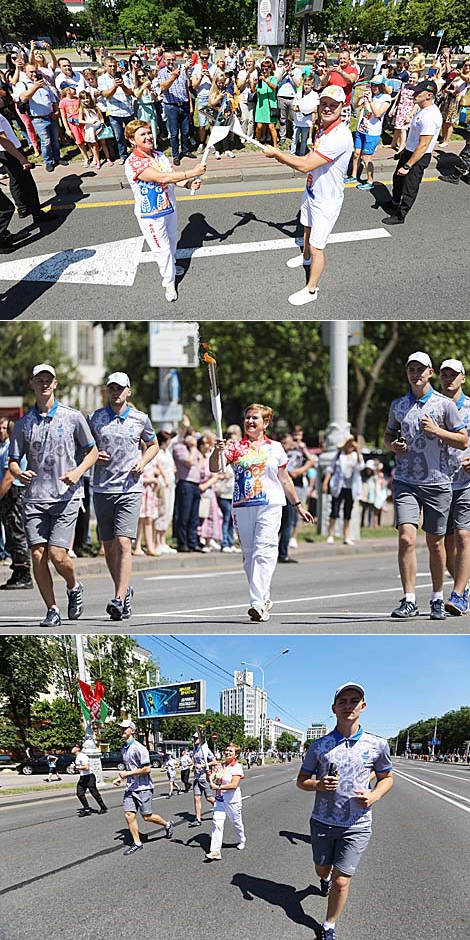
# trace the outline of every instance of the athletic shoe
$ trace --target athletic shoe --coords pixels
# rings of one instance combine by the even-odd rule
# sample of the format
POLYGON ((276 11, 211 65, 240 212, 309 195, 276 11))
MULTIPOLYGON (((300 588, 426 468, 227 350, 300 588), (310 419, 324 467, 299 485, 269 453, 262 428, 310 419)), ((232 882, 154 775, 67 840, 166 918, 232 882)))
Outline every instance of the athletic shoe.
POLYGON ((165 827, 166 831, 166 837, 167 839, 171 839, 173 837, 174 825, 173 821, 171 819, 168 824, 169 825, 165 827))
POLYGON ((321 940, 336 940, 335 928, 329 928, 327 929, 322 926, 321 931, 321 940))
POLYGON ((215 147, 212 145, 210 145, 209 150, 209 154, 211 155, 215 155, 216 153, 215 147))
POLYGON ((298 543, 296 538, 291 538, 289 541, 289 546, 288 544, 289 549, 297 549, 298 547, 298 543))
POLYGON ((126 849, 123 854, 126 856, 133 854, 138 851, 143 849, 143 844, 138 845, 134 843, 134 844, 126 849))
POLYGON ((360 190, 370 190, 374 187, 374 183, 367 182, 365 183, 358 183, 356 187, 360 190))
POLYGON ((165 292, 165 297, 168 302, 172 302, 177 301, 178 297, 174 284, 167 286, 165 292))
POLYGON ((119 158, 117 162, 118 162, 119 165, 124 165, 126 161, 126 159, 124 158, 119 158))
POLYGON ((232 151, 228 150, 226 151, 225 152, 225 156, 229 158, 235 158, 235 154, 232 151))
POLYGON ((409 619, 414 617, 419 616, 419 610, 416 603, 410 601, 402 598, 400 605, 391 612, 391 617, 401 619, 409 619))
POLYGON ((260 622, 265 622, 269 620, 269 613, 258 605, 254 603, 248 610, 248 615, 253 621, 260 622))
POLYGON ((123 606, 122 619, 129 619, 132 614, 132 607, 131 605, 134 592, 132 587, 128 586, 125 597, 123 606))
POLYGON ((103 815, 107 813, 108 812, 108 808, 106 806, 102 806, 99 811, 98 815, 103 815))
POLYGON ((228 546, 226 546, 221 549, 222 553, 232 553, 232 548, 228 546))
POLYGON ((61 626, 61 617, 59 611, 54 608, 48 610, 45 618, 40 622, 40 626, 45 627, 54 627, 61 626))
POLYGON ((301 254, 295 256, 291 258, 286 262, 286 266, 291 269, 303 266, 311 266, 311 258, 306 260, 302 252, 301 254))
POLYGON ((435 620, 442 620, 446 619, 444 600, 440 598, 441 599, 431 600, 430 605, 431 611, 430 615, 430 619, 435 620))
POLYGON ((386 225, 389 225, 404 224, 404 218, 399 217, 396 215, 382 219, 382 223, 386 225))
POLYGON ((294 293, 288 297, 289 304, 296 306, 301 306, 306 304, 317 300, 318 296, 318 287, 313 291, 309 290, 308 286, 294 293))
POLYGON ((327 541, 326 539, 327 544, 334 544, 334 540, 335 541, 333 536, 328 536, 327 541))
POLYGON ((453 184, 458 185, 460 179, 461 178, 457 175, 452 174, 447 176, 442 175, 438 175, 438 179, 445 182, 453 184))
POLYGON ((206 853, 205 858, 207 861, 220 860, 221 860, 221 854, 219 853, 215 853, 210 852, 206 853))
POLYGON ((215 539, 211 538, 208 542, 208 546, 214 550, 220 550, 220 543, 218 543, 215 539))
POLYGON ((265 611, 269 611, 272 609, 273 603, 271 599, 269 598, 268 597, 265 601, 264 606, 265 611))
POLYGON ((198 147, 196 152, 199 154, 203 153, 204 149, 204 144, 200 143, 198 147))
POLYGON ((12 575, 9 580, 0 586, 0 590, 30 589, 34 587, 32 579, 27 577, 21 577, 12 575))
POLYGON ((217 151, 215 151, 214 156, 216 160, 221 160, 221 154, 217 151))
POLYGON ((85 809, 83 809, 78 812, 78 816, 81 817, 90 816, 91 814, 91 809, 89 808, 85 809))
POLYGON ((343 181, 345 184, 352 183, 356 183, 357 185, 357 177, 353 176, 343 177, 343 181))
POLYGON ((331 886, 332 882, 331 876, 327 879, 320 878, 320 892, 322 897, 327 897, 330 891, 331 886))
POLYGON ((467 594, 467 598, 453 590, 448 601, 445 604, 445 610, 450 614, 454 616, 459 616, 467 613, 469 608, 468 599, 468 592, 467 594))
POLYGON ((106 608, 106 612, 109 614, 111 619, 115 621, 121 621, 123 618, 123 611, 124 607, 123 603, 120 598, 115 598, 109 602, 106 608))
POLYGON ((175 265, 175 277, 179 277, 183 276, 185 272, 185 268, 179 265, 175 265))
POLYGON ((231 552, 234 553, 238 554, 242 553, 242 551, 240 547, 233 545, 231 548, 231 552))
POLYGON ((180 166, 180 160, 179 156, 173 158, 173 166, 180 166))
POLYGON ((202 824, 201 820, 197 820, 197 819, 188 824, 188 826, 189 828, 200 827, 202 824))
POLYGON ((354 540, 353 540, 349 538, 343 540, 343 544, 347 545, 351 545, 350 546, 355 544, 354 540))
POLYGON ((246 840, 242 840, 237 846, 237 849, 240 850, 240 851, 245 849, 246 845, 246 840))
POLYGON ((78 581, 77 587, 70 590, 67 589, 68 603, 68 620, 78 620, 82 613, 84 608, 83 601, 83 584, 78 581))

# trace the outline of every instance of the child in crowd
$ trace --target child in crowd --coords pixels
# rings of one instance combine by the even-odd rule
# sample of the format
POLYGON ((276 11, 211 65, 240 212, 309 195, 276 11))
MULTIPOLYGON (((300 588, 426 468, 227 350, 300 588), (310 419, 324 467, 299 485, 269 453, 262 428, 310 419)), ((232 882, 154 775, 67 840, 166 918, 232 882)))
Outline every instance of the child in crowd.
POLYGON ((370 91, 368 86, 359 102, 361 108, 356 135, 355 134, 354 146, 352 176, 345 178, 345 182, 353 182, 357 184, 357 188, 364 190, 369 190, 373 188, 373 164, 371 158, 380 142, 384 116, 391 103, 391 95, 387 93, 384 79, 380 74, 371 78, 370 91), (367 183, 359 183, 360 165, 362 161, 366 167, 367 175, 367 183))
POLYGON ((75 88, 68 86, 63 91, 61 100, 59 106, 66 134, 74 140, 83 156, 83 166, 88 166, 90 162, 88 156, 86 146, 84 142, 84 129, 79 122, 79 117, 80 101, 75 88))
POLYGON ((100 139, 100 135, 106 127, 103 115, 99 107, 94 105, 91 92, 87 91, 82 91, 79 95, 80 102, 78 115, 79 125, 83 127, 84 131, 84 141, 89 144, 93 154, 94 160, 93 166, 100 168, 99 148, 101 144, 108 165, 112 166, 113 162, 110 158, 106 140, 100 139))

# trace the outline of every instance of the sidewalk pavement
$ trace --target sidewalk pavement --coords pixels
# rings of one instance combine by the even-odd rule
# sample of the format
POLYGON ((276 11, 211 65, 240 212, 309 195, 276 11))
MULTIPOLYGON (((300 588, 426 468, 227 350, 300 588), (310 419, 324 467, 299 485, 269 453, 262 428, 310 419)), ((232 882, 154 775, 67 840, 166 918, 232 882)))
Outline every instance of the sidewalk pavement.
MULTIPOLYGON (((43 202, 48 198, 61 197, 71 194, 75 196, 111 191, 125 191, 125 198, 132 198, 130 188, 122 165, 117 162, 111 167, 105 165, 98 169, 82 167, 81 161, 70 163, 68 167, 58 166, 52 174, 47 172, 42 164, 32 171, 43 202)), ((203 187, 222 184, 244 182, 248 183, 257 180, 269 181, 289 179, 301 181, 305 175, 265 157, 263 153, 243 150, 234 150, 235 158, 231 159, 224 156, 218 161, 211 155, 207 162, 208 169, 204 178, 203 187)), ((391 178, 396 165, 393 159, 394 154, 389 146, 382 146, 376 149, 373 162, 376 174, 389 172, 391 178)), ((442 154, 436 155, 444 167, 450 167, 463 145, 463 141, 452 141, 442 154)), ((182 170, 191 168, 194 164, 193 160, 183 158, 181 164, 182 170)), ((349 189, 355 184, 349 184, 349 189)))

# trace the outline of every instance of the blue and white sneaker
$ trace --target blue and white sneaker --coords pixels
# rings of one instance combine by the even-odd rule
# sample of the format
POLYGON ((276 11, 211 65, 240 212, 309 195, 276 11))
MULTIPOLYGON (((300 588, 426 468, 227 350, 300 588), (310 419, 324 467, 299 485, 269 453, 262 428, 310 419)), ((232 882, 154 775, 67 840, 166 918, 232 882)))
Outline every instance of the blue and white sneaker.
POLYGON ((123 603, 120 598, 114 598, 107 604, 106 611, 110 616, 111 619, 115 621, 119 621, 123 619, 123 613, 124 607, 123 603))
POLYGON ((331 888, 332 880, 331 876, 327 879, 320 878, 320 892, 322 897, 327 897, 329 894, 331 888))
POLYGON ((125 597, 123 605, 122 619, 129 619, 132 614, 132 607, 131 605, 134 592, 132 587, 128 586, 125 597))
POLYGON ((52 608, 47 611, 46 617, 40 622, 40 627, 57 627, 61 626, 61 617, 59 612, 56 608, 52 608))
POLYGON ((430 601, 430 606, 431 610, 430 615, 430 619, 437 620, 442 620, 446 619, 446 615, 444 601, 443 599, 436 599, 430 601))
POLYGON ((321 940, 336 940, 335 928, 326 928, 322 926, 321 931, 321 940))
POLYGON ((466 614, 469 608, 468 594, 468 590, 467 588, 463 595, 460 594, 454 590, 451 593, 449 600, 445 602, 445 609, 451 616, 458 616, 466 614))
POLYGON ((83 584, 79 581, 76 588, 69 590, 67 588, 68 604, 68 620, 78 620, 82 613, 84 608, 83 599, 83 584))

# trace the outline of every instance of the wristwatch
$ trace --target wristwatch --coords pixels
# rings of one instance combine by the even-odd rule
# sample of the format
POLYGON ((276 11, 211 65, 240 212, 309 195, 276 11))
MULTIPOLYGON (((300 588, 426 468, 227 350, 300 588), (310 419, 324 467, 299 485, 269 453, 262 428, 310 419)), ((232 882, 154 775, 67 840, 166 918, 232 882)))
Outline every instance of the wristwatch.
POLYGON ((410 170, 412 167, 408 164, 407 163, 403 165, 403 168, 407 170, 410 170))

